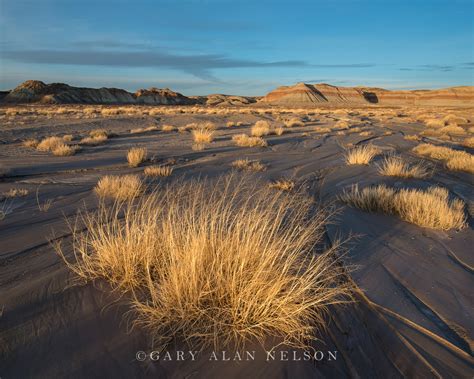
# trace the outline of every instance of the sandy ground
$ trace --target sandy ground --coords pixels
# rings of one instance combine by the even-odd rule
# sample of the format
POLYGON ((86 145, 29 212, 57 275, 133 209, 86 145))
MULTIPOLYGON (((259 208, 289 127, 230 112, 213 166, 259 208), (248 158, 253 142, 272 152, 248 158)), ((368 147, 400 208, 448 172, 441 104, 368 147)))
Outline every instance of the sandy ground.
POLYGON ((28 189, 29 195, 3 201, 7 214, 0 227, 0 378, 39 377, 177 377, 184 378, 259 377, 455 377, 473 377, 474 302, 473 257, 473 176, 467 173, 447 171, 440 162, 430 161, 436 172, 430 179, 395 179, 379 175, 375 165, 380 157, 368 166, 346 166, 343 159, 344 145, 372 143, 387 152, 396 152, 412 163, 419 160, 410 150, 419 142, 403 139, 406 134, 418 134, 425 128, 420 124, 399 118, 382 122, 368 116, 357 125, 373 133, 362 137, 358 133, 337 135, 335 131, 322 136, 312 130, 317 126, 333 125, 333 115, 317 116, 303 127, 293 127, 287 135, 266 137, 269 148, 245 148, 234 146, 232 135, 249 131, 250 124, 262 118, 278 124, 270 115, 197 115, 181 114, 155 117, 122 116, 90 119, 54 118, 4 126, 0 132, 0 193, 16 188, 28 189), (128 310, 126 300, 108 292, 105 283, 74 286, 72 275, 54 252, 48 240, 69 240, 71 235, 64 219, 73 218, 79 207, 95 208, 97 201, 92 189, 103 174, 142 173, 145 166, 154 163, 173 162, 174 172, 170 178, 148 180, 149 186, 158 186, 177 177, 214 176, 232 171, 231 163, 238 158, 260 159, 269 169, 255 174, 266 181, 287 177, 307 188, 316 199, 329 203, 346 185, 384 183, 398 187, 425 187, 435 184, 444 186, 468 204, 470 226, 460 231, 442 232, 414 226, 392 216, 365 212, 343 206, 336 222, 327 229, 327 240, 354 236, 348 243, 347 264, 355 267, 350 275, 360 290, 355 304, 333 308, 327 328, 315 348, 326 353, 321 361, 266 361, 265 353, 256 346, 257 358, 253 361, 210 361, 208 352, 201 353, 196 360, 141 362, 135 358, 137 350, 152 351, 152 342, 145 331, 129 328, 122 315, 128 310), (103 128, 118 134, 102 146, 84 147, 76 156, 60 157, 23 147, 21 140, 67 134, 83 137, 96 128, 103 128), (219 127, 215 141, 202 151, 193 151, 191 133, 152 131, 130 135, 130 129, 152 125, 172 124, 178 126, 201 121, 214 121, 219 127), (139 168, 128 168, 125 155, 130 146, 145 146, 152 161, 139 168), (228 128, 224 125, 229 120, 246 122, 246 126, 228 128), (328 360, 327 351, 336 351, 337 360, 328 360), (52 204, 46 212, 38 208, 49 200, 52 204))

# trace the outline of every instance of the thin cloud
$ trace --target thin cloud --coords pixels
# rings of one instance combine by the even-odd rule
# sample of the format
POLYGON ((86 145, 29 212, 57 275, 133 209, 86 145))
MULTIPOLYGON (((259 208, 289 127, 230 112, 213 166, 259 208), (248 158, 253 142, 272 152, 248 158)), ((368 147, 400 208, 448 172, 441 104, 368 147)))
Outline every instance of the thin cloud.
POLYGON ((144 68, 142 67, 174 69, 185 72, 206 80, 216 80, 212 73, 213 69, 242 68, 294 67, 331 68, 362 68, 375 66, 373 64, 367 63, 343 64, 313 64, 300 60, 290 60, 267 62, 231 58, 221 54, 183 55, 178 55, 160 51, 125 51, 107 50, 103 51, 91 50, 71 50, 67 51, 55 50, 11 50, 3 52, 3 57, 18 62, 40 64, 52 64, 86 66, 98 66, 144 68))

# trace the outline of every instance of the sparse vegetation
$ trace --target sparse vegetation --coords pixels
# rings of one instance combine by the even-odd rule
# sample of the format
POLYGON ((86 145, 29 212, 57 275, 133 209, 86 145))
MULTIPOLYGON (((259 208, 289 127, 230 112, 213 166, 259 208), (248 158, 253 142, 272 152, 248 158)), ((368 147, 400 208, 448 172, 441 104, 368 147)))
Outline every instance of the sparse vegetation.
POLYGON ((196 129, 192 131, 193 139, 195 143, 200 144, 207 143, 211 143, 214 139, 214 131, 207 129, 203 127, 203 128, 196 129))
POLYGON ((36 149, 39 151, 51 151, 58 147, 59 146, 64 145, 64 142, 62 138, 53 136, 54 137, 49 137, 44 139, 37 145, 36 149))
POLYGON ((130 167, 137 167, 146 160, 147 154, 147 149, 145 148, 140 148, 136 147, 131 149, 127 152, 127 160, 130 167))
POLYGON ((404 189, 398 190, 381 185, 371 187, 367 187, 361 190, 355 185, 350 190, 346 190, 339 198, 344 202, 348 204, 369 212, 379 212, 396 215, 403 220, 420 226, 443 230, 458 229, 462 229, 466 224, 466 216, 464 212, 464 205, 463 201, 459 199, 449 200, 449 194, 446 189, 439 187, 431 187, 426 190, 416 189, 404 189))
POLYGON ((64 144, 60 144, 55 147, 52 151, 53 155, 58 156, 71 156, 75 154, 76 152, 80 150, 80 147, 76 145, 77 146, 71 146, 64 144))
POLYGON ((23 141, 23 146, 30 148, 36 148, 38 146, 39 142, 37 139, 30 139, 23 141))
POLYGON ((232 167, 236 168, 240 170, 249 171, 262 171, 266 170, 266 166, 259 161, 257 160, 250 160, 246 158, 247 159, 240 159, 233 162, 232 163, 232 167))
POLYGON ((155 342, 160 348, 178 338, 184 338, 195 350, 210 346, 217 348, 230 346, 241 347, 250 340, 262 343, 270 336, 283 339, 286 345, 305 348, 315 337, 315 330, 325 326, 327 306, 350 300, 351 286, 344 278, 344 270, 337 256, 337 245, 329 250, 315 254, 315 248, 322 240, 327 214, 322 211, 313 212, 314 205, 310 199, 297 194, 291 195, 246 182, 237 182, 233 179, 226 178, 217 183, 204 181, 185 183, 178 181, 154 194, 144 197, 135 204, 116 204, 113 208, 102 205, 98 213, 82 214, 86 232, 73 231, 73 262, 56 244, 56 250, 75 274, 85 280, 106 279, 115 291, 128 292, 132 297, 135 322, 151 332, 155 342))
POLYGON ((164 132, 171 132, 176 130, 176 127, 172 125, 166 124, 162 126, 161 130, 164 132))
POLYGON ((83 138, 79 143, 82 145, 95 146, 100 145, 106 142, 108 138, 107 136, 102 135, 98 135, 91 137, 91 136, 83 138))
POLYGON ((304 122, 302 121, 298 118, 292 118, 289 120, 284 122, 284 125, 287 127, 300 127, 304 126, 304 122))
POLYGON ((468 137, 464 139, 462 145, 463 143, 463 146, 470 148, 474 148, 474 137, 468 137))
POLYGON ((101 198, 114 198, 119 201, 123 201, 130 200, 140 195, 143 190, 143 185, 138 175, 128 175, 116 176, 106 175, 100 179, 94 189, 97 195, 101 198))
POLYGON ((251 137, 245 134, 240 134, 232 137, 232 139, 236 144, 237 146, 244 147, 265 147, 269 145, 267 143, 263 138, 259 137, 251 137))
POLYGON ((372 145, 365 145, 357 147, 350 150, 346 153, 345 158, 346 164, 351 165, 366 165, 370 163, 374 157, 378 155, 381 151, 377 148, 372 145))
POLYGON ((443 161, 448 169, 452 170, 461 171, 465 171, 470 173, 474 173, 474 156, 464 151, 460 151, 452 149, 447 147, 441 146, 436 146, 428 143, 424 143, 412 148, 414 152, 422 156, 428 157, 434 159, 443 161))
POLYGON ((251 129, 251 135, 254 137, 261 137, 270 134, 271 130, 270 124, 266 121, 262 120, 258 120, 251 129))
POLYGON ((402 157, 393 156, 389 156, 391 157, 386 157, 378 167, 381 175, 389 176, 393 176, 407 178, 425 178, 431 175, 430 171, 422 164, 414 164, 410 165, 403 161, 402 157))
POLYGON ((171 175, 173 171, 173 167, 172 167, 168 165, 163 165, 159 166, 150 166, 145 168, 143 173, 147 176, 156 176, 167 177, 171 175))
POLYGON ((281 191, 291 191, 294 189, 295 185, 294 181, 287 179, 280 179, 273 181, 269 186, 270 188, 277 189, 281 191))

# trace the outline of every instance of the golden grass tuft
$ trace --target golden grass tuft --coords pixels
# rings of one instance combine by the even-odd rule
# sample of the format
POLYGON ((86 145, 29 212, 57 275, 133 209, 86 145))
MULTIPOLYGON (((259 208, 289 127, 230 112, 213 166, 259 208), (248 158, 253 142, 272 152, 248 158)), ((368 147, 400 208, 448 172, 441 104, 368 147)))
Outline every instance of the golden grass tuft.
POLYGON ((39 151, 51 151, 58 147, 59 146, 64 144, 64 142, 62 138, 53 136, 54 137, 49 137, 44 139, 37 145, 36 149, 39 151))
POLYGON ((99 135, 92 137, 91 136, 82 138, 80 142, 78 142, 82 145, 95 146, 100 145, 106 142, 108 138, 107 136, 99 135))
POLYGON ((71 156, 76 154, 80 149, 80 147, 76 145, 72 146, 64 144, 63 144, 56 146, 52 151, 53 155, 58 156, 71 156))
POLYGON ((184 339, 193 349, 234 347, 243 348, 247 342, 257 341, 263 345, 269 337, 281 339, 285 345, 307 348, 319 329, 325 327, 329 305, 350 301, 351 286, 345 278, 344 270, 337 253, 337 246, 325 251, 316 251, 315 246, 321 246, 327 214, 320 210, 315 210, 312 200, 299 194, 290 194, 272 191, 249 181, 237 181, 231 177, 212 182, 207 181, 187 182, 177 181, 153 194, 144 197, 135 204, 116 204, 113 208, 102 205, 97 213, 83 214, 81 219, 86 228, 86 232, 73 231, 73 261, 63 253, 59 244, 55 249, 73 272, 83 280, 106 279, 115 291, 128 292, 133 301, 135 323, 149 330, 159 348, 165 348, 167 344, 184 339))
POLYGON ((437 119, 429 119, 425 121, 425 125, 428 127, 433 128, 440 128, 445 126, 445 122, 443 120, 437 119))
POLYGON ((171 176, 173 169, 174 168, 168 165, 162 165, 160 166, 150 166, 145 168, 143 173, 147 176, 151 176, 156 177, 156 176, 165 177, 171 176))
POLYGON ((438 129, 439 133, 443 134, 454 135, 465 135, 466 133, 465 129, 463 129, 463 128, 453 124, 451 124, 449 125, 438 129))
POLYGON ((146 148, 142 148, 136 147, 137 148, 132 148, 128 151, 126 156, 127 158, 128 163, 130 167, 137 167, 146 160, 147 154, 147 150, 146 148))
POLYGON ((318 126, 313 129, 315 131, 313 132, 320 133, 327 133, 331 132, 331 129, 327 127, 320 127, 318 126))
POLYGON ((405 140, 414 141, 419 141, 421 138, 419 136, 415 135, 405 135, 404 138, 405 140))
POLYGON ((251 137, 245 134, 239 134, 234 136, 233 135, 232 139, 236 144, 237 146, 244 147, 265 147, 269 145, 267 143, 263 138, 259 137, 251 137))
POLYGON ((164 132, 171 132, 176 130, 176 127, 172 125, 166 124, 162 126, 161 130, 164 132))
POLYGON ((143 190, 143 185, 138 175, 130 175, 114 176, 106 175, 100 179, 94 189, 97 195, 101 198, 113 198, 119 201, 123 201, 130 200, 140 195, 143 190))
POLYGON ((427 169, 425 165, 421 164, 416 164, 410 165, 403 161, 401 157, 394 156, 390 156, 385 158, 378 167, 380 175, 393 176, 407 178, 426 178, 431 176, 431 172, 427 169))
POLYGON ((249 171, 254 171, 258 172, 266 170, 266 166, 259 161, 257 160, 250 160, 246 158, 247 159, 242 159, 236 160, 232 163, 232 167, 233 167, 240 170, 249 171))
POLYGON ((296 118, 291 118, 291 119, 284 122, 284 125, 287 127, 301 127, 305 125, 303 121, 301 119, 294 117, 296 118))
POLYGON ((345 156, 345 160, 346 164, 351 165, 366 165, 370 163, 374 157, 378 155, 381 151, 377 148, 372 145, 365 145, 356 147, 348 151, 345 156))
POLYGON ((448 147, 438 146, 426 143, 417 145, 413 150, 416 154, 438 160, 443 161, 448 169, 458 171, 465 171, 470 173, 474 173, 474 155, 468 153, 464 151, 460 151, 449 148, 448 147))
POLYGON ((196 129, 192 131, 192 134, 194 142, 198 144, 206 143, 210 143, 214 140, 214 136, 215 132, 211 130, 207 129, 203 127, 203 128, 196 129))
POLYGON ((449 200, 449 193, 445 188, 437 187, 431 187, 424 191, 419 189, 404 189, 398 190, 381 185, 369 187, 360 190, 356 184, 349 190, 344 191, 339 197, 343 202, 369 212, 379 212, 396 215, 405 221, 424 227, 443 230, 458 229, 463 229, 466 225, 466 217, 464 211, 464 202, 459 199, 449 200))
POLYGON ((287 132, 283 127, 278 127, 273 130, 273 131, 275 135, 280 136, 287 132))
POLYGON ((23 141, 22 145, 25 147, 32 148, 36 148, 38 146, 39 142, 37 139, 29 139, 24 141, 23 141))
POLYGON ((270 134, 271 130, 271 129, 270 125, 268 121, 260 120, 259 120, 252 126, 251 131, 251 135, 254 137, 261 137, 270 134))
POLYGON ((468 137, 464 139, 462 143, 464 147, 465 146, 469 148, 474 148, 474 137, 468 137))
POLYGON ((104 129, 95 129, 97 130, 93 130, 89 132, 90 137, 95 138, 103 138, 107 139, 109 137, 109 133, 104 129))
POLYGON ((346 120, 340 120, 336 122, 333 128, 333 129, 338 130, 342 130, 349 129, 349 122, 346 120))
POLYGON ((278 179, 269 184, 269 187, 275 189, 288 192, 293 190, 295 186, 295 185, 294 181, 287 179, 278 179))
POLYGON ((8 198, 22 197, 27 196, 29 192, 27 189, 17 188, 10 188, 10 189, 2 194, 3 197, 8 198))

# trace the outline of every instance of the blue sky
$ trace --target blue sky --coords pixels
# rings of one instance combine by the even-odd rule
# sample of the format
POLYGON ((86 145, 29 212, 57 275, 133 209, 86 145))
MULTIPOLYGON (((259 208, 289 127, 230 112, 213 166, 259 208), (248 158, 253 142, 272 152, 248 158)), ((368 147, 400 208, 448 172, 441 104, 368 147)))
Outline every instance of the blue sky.
POLYGON ((391 89, 436 88, 460 85, 474 85, 474 0, 425 1, 359 0, 292 1, 224 0, 94 0, 0 0, 0 89, 12 88, 26 79, 38 79, 47 82, 65 82, 72 85, 97 87, 112 86, 132 90, 153 86, 168 87, 188 95, 223 93, 246 95, 261 95, 280 85, 288 85, 302 81, 310 83, 324 82, 342 86, 365 85, 391 89))

